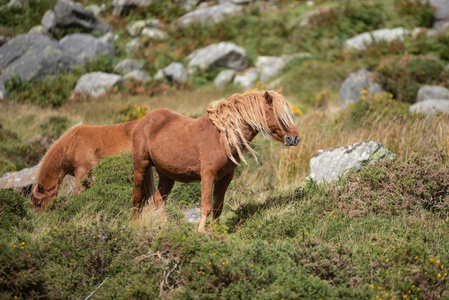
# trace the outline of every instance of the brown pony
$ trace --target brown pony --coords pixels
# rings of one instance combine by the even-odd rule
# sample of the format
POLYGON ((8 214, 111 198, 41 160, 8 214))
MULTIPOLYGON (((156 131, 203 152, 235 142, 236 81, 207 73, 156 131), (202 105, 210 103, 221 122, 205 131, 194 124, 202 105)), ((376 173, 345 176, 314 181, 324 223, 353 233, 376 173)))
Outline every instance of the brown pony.
POLYGON ((133 145, 132 149, 135 185, 133 191, 133 220, 137 221, 139 217, 139 211, 145 198, 154 198, 154 202, 157 208, 161 208, 165 219, 165 201, 175 181, 188 182, 201 181, 201 214, 198 232, 204 233, 207 216, 213 211, 213 219, 217 221, 222 211, 225 193, 233 177, 235 168, 241 160, 245 162, 242 152, 246 148, 255 156, 255 152, 248 143, 260 132, 270 135, 287 146, 296 146, 299 142, 298 132, 291 118, 292 112, 290 106, 282 96, 280 91, 254 91, 243 94, 235 94, 227 100, 223 99, 210 104, 205 115, 196 119, 193 119, 165 109, 153 110, 143 117, 135 129, 133 135, 133 145), (159 176, 159 182, 157 192, 154 187, 152 166, 155 166, 159 176), (214 198, 213 206, 211 209, 211 200, 212 194, 214 198))
POLYGON ((75 194, 84 190, 81 181, 88 176, 92 169, 100 160, 106 156, 119 154, 123 151, 131 151, 132 147, 132 133, 135 126, 139 120, 124 123, 102 126, 78 125, 72 128, 58 139, 50 148, 44 156, 39 164, 39 170, 32 189, 32 202, 35 209, 39 211, 43 210, 48 203, 57 195, 60 183, 67 174, 75 176, 75 194))

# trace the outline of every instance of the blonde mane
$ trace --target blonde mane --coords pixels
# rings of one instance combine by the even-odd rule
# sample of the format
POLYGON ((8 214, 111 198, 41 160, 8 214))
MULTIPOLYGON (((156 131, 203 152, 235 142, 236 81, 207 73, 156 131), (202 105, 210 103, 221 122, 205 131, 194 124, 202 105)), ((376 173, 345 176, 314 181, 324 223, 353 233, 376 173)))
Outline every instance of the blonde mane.
MULTIPOLYGON (((248 142, 243 135, 242 129, 245 122, 257 132, 261 132, 270 135, 272 134, 267 124, 264 104, 267 100, 265 97, 265 91, 250 91, 243 94, 234 94, 228 99, 223 99, 213 102, 209 105, 207 110, 210 120, 220 133, 220 140, 226 151, 227 155, 234 163, 238 164, 237 160, 233 156, 231 150, 233 146, 236 150, 239 158, 246 164, 247 163, 243 156, 243 151, 245 148, 254 156, 257 162, 257 152, 251 148, 248 142)), ((291 107, 281 94, 279 89, 278 93, 274 91, 268 91, 272 99, 273 110, 278 126, 282 125, 289 129, 292 119, 292 111, 291 107)))

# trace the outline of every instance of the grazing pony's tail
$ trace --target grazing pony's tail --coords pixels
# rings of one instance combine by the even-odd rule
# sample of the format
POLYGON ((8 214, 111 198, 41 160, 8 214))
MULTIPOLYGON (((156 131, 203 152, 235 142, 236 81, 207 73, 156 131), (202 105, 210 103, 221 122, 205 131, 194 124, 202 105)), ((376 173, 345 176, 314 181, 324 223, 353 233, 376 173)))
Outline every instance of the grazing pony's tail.
POLYGON ((153 171, 153 167, 150 166, 144 178, 144 201, 148 201, 153 202, 153 198, 156 191, 154 181, 153 171))

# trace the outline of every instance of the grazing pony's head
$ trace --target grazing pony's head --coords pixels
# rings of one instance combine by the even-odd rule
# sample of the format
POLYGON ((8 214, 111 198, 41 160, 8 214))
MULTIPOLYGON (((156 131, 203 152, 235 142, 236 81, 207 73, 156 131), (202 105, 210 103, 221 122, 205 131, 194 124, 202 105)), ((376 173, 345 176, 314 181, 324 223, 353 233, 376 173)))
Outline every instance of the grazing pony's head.
POLYGON ((275 139, 283 143, 287 146, 296 146, 299 142, 298 132, 292 120, 292 111, 291 107, 281 94, 281 88, 277 91, 252 91, 241 94, 235 94, 228 99, 224 99, 211 103, 207 110, 210 119, 220 133, 221 142, 225 148, 228 156, 234 163, 238 164, 236 160, 231 153, 231 147, 235 148, 240 159, 246 163, 242 151, 246 148, 256 157, 256 153, 250 146, 248 142, 243 135, 242 129, 246 122, 255 132, 261 132, 271 136, 275 139))

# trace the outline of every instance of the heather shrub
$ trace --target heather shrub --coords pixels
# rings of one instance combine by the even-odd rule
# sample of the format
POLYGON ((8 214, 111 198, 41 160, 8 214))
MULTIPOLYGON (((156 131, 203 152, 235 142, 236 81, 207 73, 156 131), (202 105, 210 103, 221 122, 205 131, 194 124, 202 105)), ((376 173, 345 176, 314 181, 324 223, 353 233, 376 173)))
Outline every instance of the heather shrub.
POLYGON ((445 68, 444 62, 435 57, 425 56, 404 56, 385 59, 377 68, 377 70, 380 74, 380 81, 382 85, 388 92, 392 93, 397 100, 402 102, 415 103, 417 92, 421 85, 428 84, 445 84, 447 79, 448 74, 445 68))
POLYGON ((342 211, 353 217, 363 217, 371 213, 391 216, 403 214, 413 214, 423 209, 433 212, 435 216, 447 217, 449 212, 449 156, 440 150, 427 157, 415 154, 405 161, 397 159, 391 160, 385 160, 373 166, 367 166, 359 172, 351 175, 340 185, 336 186, 333 200, 337 209, 342 211))

